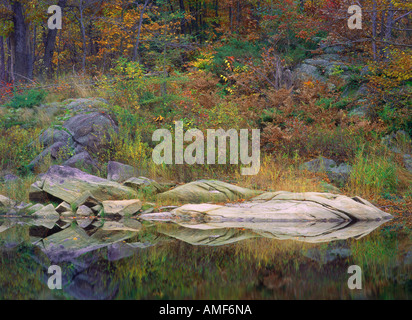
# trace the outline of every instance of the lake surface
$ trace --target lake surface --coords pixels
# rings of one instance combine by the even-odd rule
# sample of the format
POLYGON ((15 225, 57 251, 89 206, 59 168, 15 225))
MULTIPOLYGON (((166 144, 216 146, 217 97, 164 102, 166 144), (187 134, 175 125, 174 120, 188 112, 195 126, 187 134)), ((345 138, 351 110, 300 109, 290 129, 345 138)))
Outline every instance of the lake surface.
POLYGON ((381 222, 361 223, 251 223, 233 222, 210 224, 188 224, 161 221, 152 222, 129 219, 119 221, 99 220, 60 221, 56 224, 45 221, 18 218, 0 220, 0 299, 346 299, 412 299, 412 232, 406 228, 387 225, 381 222), (352 265, 358 265, 362 271, 362 290, 352 290, 348 289, 348 268, 352 265), (51 290, 48 286, 48 270, 51 265, 60 266, 62 273, 62 290, 51 290))

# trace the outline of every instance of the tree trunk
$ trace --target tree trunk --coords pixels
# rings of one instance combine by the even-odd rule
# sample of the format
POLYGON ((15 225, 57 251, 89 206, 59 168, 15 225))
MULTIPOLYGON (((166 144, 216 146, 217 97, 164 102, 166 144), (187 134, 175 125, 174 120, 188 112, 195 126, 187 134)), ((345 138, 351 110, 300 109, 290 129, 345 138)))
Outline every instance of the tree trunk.
POLYGON ((186 17, 185 16, 185 9, 184 0, 179 0, 179 7, 181 12, 184 16, 181 20, 181 34, 185 34, 186 33, 185 22, 186 17))
POLYGON ((6 75, 6 67, 4 45, 4 40, 2 36, 0 38, 0 85, 2 85, 7 82, 6 75))
POLYGON ((133 54, 133 61, 136 61, 137 59, 138 54, 138 50, 140 42, 141 30, 143 21, 143 17, 147 7, 151 0, 145 0, 145 2, 143 8, 141 9, 138 28, 138 33, 135 44, 133 54))
MULTIPOLYGON (((56 39, 57 35, 58 29, 52 29, 54 30, 49 29, 47 35, 43 60, 44 66, 46 73, 49 77, 51 76, 53 71, 52 68, 52 60, 55 48, 56 39)), ((67 0, 59 0, 58 4, 56 4, 62 8, 62 11, 65 6, 67 1, 67 0)))
POLYGON ((376 0, 374 0, 373 3, 372 23, 372 45, 373 57, 376 62, 377 58, 377 48, 376 44, 377 28, 377 13, 376 9, 377 3, 376 5, 376 0))
POLYGON ((23 9, 22 5, 19 1, 15 1, 12 5, 12 9, 14 13, 13 18, 14 27, 14 31, 11 36, 12 48, 12 54, 14 58, 13 65, 14 80, 18 81, 25 81, 30 79, 31 59, 30 49, 28 43, 28 30, 23 13, 23 9))
POLYGON ((82 58, 82 70, 84 76, 86 72, 86 36, 84 23, 83 18, 83 13, 84 9, 83 5, 83 1, 81 0, 81 5, 79 9, 80 11, 80 16, 79 21, 81 30, 82 38, 82 47, 83 51, 82 58))

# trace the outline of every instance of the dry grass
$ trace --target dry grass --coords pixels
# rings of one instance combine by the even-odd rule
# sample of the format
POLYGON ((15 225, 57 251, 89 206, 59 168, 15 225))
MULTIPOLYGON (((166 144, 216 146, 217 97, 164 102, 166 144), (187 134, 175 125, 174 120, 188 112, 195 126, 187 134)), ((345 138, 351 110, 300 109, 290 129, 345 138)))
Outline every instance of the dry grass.
POLYGON ((308 172, 299 170, 300 161, 297 159, 286 159, 281 157, 273 158, 266 156, 262 159, 260 172, 255 176, 241 176, 239 173, 236 178, 242 186, 254 189, 269 191, 279 191, 302 192, 318 192, 322 191, 322 187, 320 185, 320 181, 327 178, 326 177, 308 172))
POLYGON ((12 182, 4 183, 0 183, 0 194, 5 196, 11 199, 24 202, 29 203, 29 189, 31 185, 36 181, 36 176, 32 175, 28 176, 12 182))

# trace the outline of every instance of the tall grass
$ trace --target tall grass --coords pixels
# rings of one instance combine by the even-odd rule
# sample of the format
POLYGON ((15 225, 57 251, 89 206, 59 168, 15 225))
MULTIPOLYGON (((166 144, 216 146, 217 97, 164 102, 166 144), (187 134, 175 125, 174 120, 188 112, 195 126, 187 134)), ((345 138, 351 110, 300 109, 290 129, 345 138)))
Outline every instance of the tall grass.
POLYGON ((350 178, 348 185, 348 189, 353 193, 373 198, 379 197, 386 193, 396 193, 399 185, 399 181, 397 173, 397 166, 392 155, 387 153, 381 154, 367 154, 362 147, 356 154, 350 178))
POLYGON ((6 183, 0 183, 0 194, 17 201, 22 201, 27 203, 31 201, 29 201, 29 191, 30 185, 36 181, 36 175, 28 175, 28 176, 21 178, 17 180, 6 183))

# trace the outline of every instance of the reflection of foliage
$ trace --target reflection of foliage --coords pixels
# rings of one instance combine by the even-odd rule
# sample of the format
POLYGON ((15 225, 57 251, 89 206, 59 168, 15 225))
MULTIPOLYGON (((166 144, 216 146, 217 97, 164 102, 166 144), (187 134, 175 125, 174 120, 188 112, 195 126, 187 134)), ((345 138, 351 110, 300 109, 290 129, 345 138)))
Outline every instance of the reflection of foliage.
POLYGON ((396 266, 399 253, 399 241, 395 233, 393 232, 382 231, 380 234, 367 237, 367 238, 362 241, 353 241, 351 247, 354 263, 360 266, 364 273, 365 278, 374 280, 383 279, 390 280, 393 275, 391 271, 396 266))
MULTIPOLYGON (((172 224, 153 225, 143 222, 144 227, 138 235, 126 242, 153 243, 152 247, 141 249, 133 256, 117 261, 107 262, 106 249, 90 252, 78 258, 76 263, 67 262, 60 264, 71 285, 79 285, 69 279, 79 272, 76 266, 82 265, 81 261, 90 261, 91 257, 98 258, 81 273, 88 279, 90 287, 96 290, 93 294, 124 299, 247 299, 252 297, 256 299, 288 299, 293 298, 330 299, 331 297, 350 298, 352 293, 348 290, 342 292, 342 284, 347 284, 347 266, 355 264, 361 266, 366 280, 364 283, 370 290, 379 291, 378 297, 407 298, 407 291, 390 291, 394 288, 391 279, 396 279, 402 286, 408 271, 407 266, 402 266, 398 260, 402 253, 410 250, 410 235, 401 230, 382 230, 359 240, 342 241, 325 244, 314 244, 263 238, 250 239, 223 246, 193 246, 183 242, 169 238, 158 232, 179 232, 179 228, 172 224), (324 256, 329 249, 348 247, 352 250, 352 257, 320 263, 308 257, 304 253, 316 248, 324 256)), ((40 292, 50 292, 54 297, 70 298, 65 291, 51 293, 44 282, 45 270, 41 263, 45 265, 49 263, 39 249, 30 245, 22 244, 13 249, 4 250, 4 240, 28 239, 29 228, 19 226, 0 233, 0 299, 36 299, 48 296, 39 296, 40 292)), ((232 232, 237 237, 248 233, 244 229, 237 229, 232 232)))
MULTIPOLYGON (((32 257, 39 254, 39 249, 23 244, 12 251, 6 251, 0 250, 0 299, 39 299, 39 294, 43 289, 47 288, 46 284, 42 283, 43 278, 42 276, 44 271, 42 266, 37 263, 32 257)), ((23 236, 23 238, 28 236, 27 228, 15 228, 13 231, 13 238, 23 236)), ((2 233, 0 243, 0 249, 4 244, 4 236, 2 233)))

